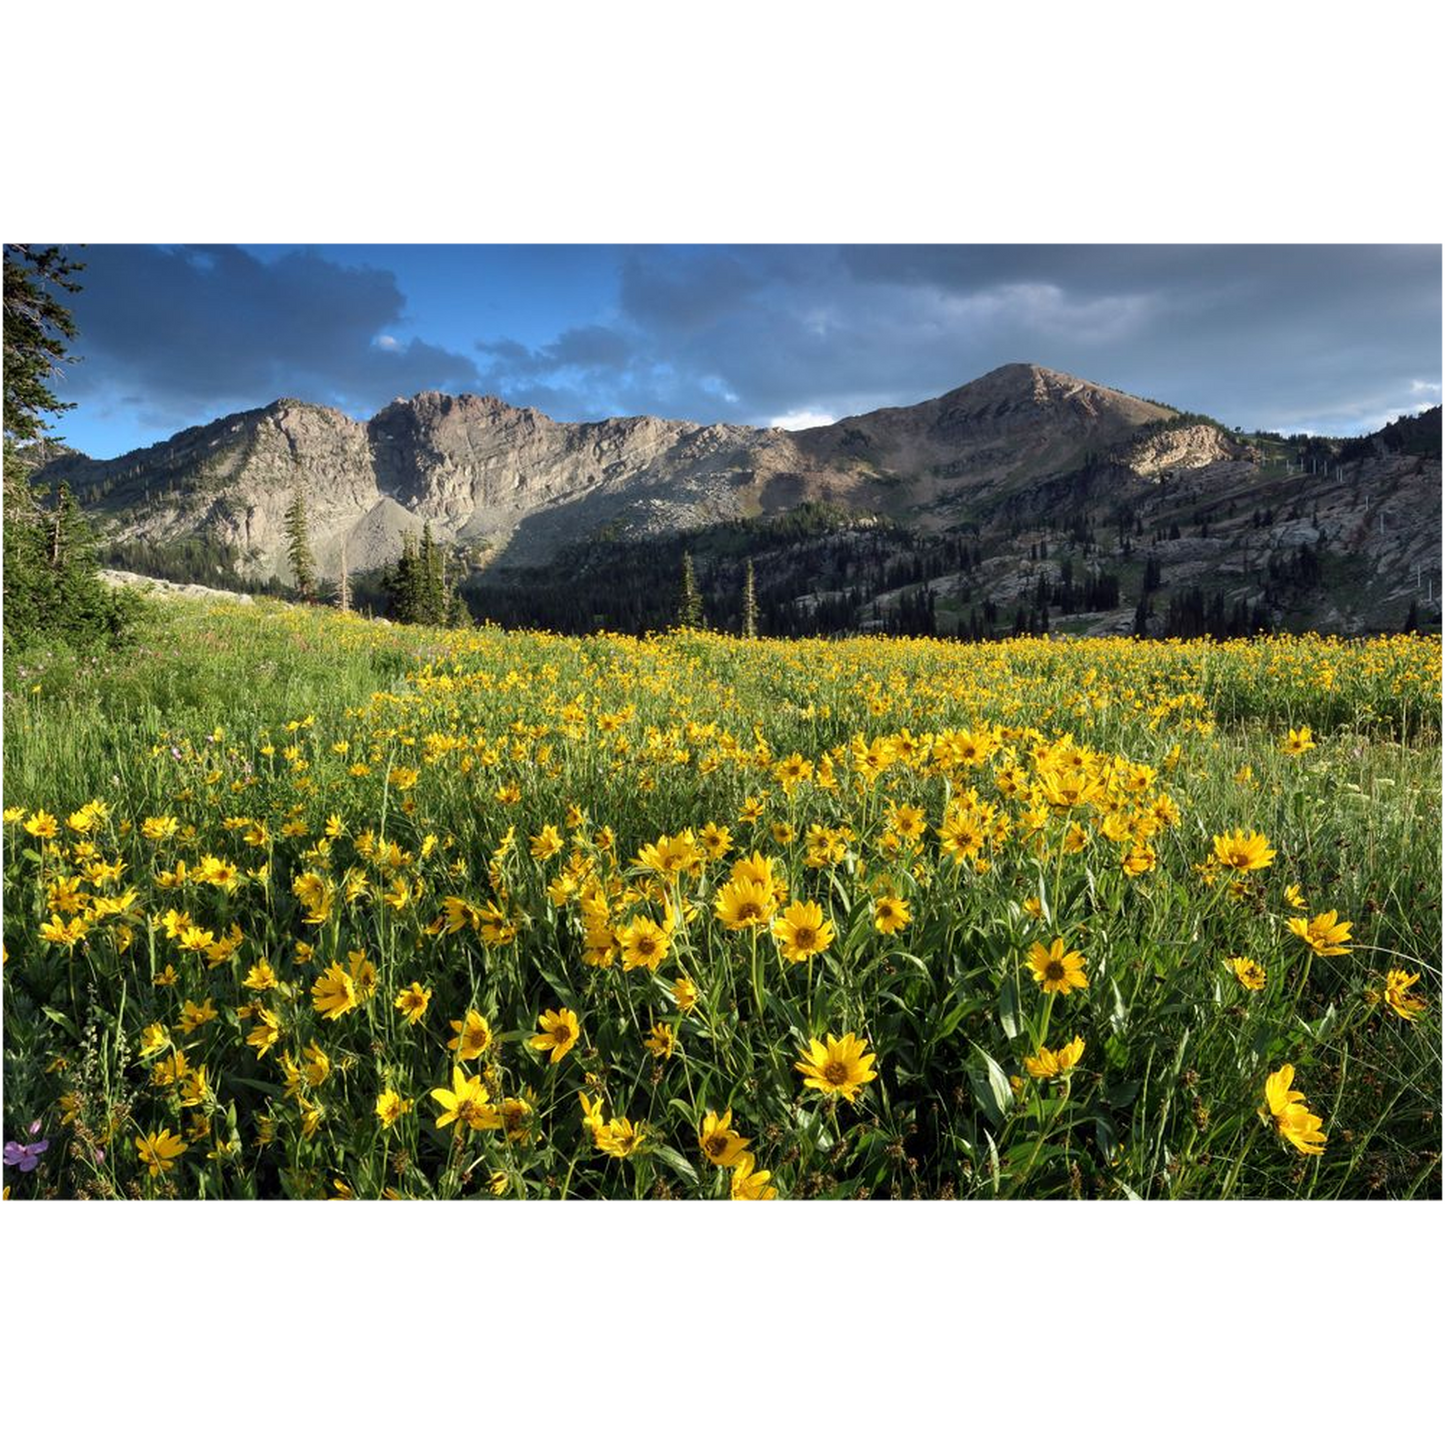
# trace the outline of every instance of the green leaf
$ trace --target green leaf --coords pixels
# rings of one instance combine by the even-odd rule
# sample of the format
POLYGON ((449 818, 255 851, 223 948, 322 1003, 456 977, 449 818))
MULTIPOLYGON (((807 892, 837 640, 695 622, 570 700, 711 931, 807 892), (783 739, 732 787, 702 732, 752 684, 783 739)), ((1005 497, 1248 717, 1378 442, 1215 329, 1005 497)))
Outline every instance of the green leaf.
POLYGON ((837 1140, 826 1126, 826 1117, 823 1110, 819 1109, 805 1122, 804 1127, 811 1136, 814 1150, 820 1154, 832 1149, 837 1140))
POLYGON ((985 1131, 985 1138, 987 1143, 990 1165, 990 1170, 995 1194, 997 1194, 1001 1181, 1001 1169, 999 1156, 995 1140, 991 1134, 985 1131))
POLYGON ((1000 1022, 1007 1038, 1012 1039, 1018 1036, 1023 1030, 1023 1023, 1020 1011, 1016 980, 1010 975, 1003 983, 999 991, 998 1006, 1000 1022))
POLYGON ((894 950, 890 956, 915 968, 923 978, 931 980, 933 976, 926 962, 918 955, 900 950, 894 950))
POLYGON ((780 993, 769 995, 768 1002, 770 1008, 775 1008, 782 1014, 788 1025, 792 1036, 801 1041, 806 1041, 809 1036, 807 1025, 796 1003, 780 993))
POLYGON ((693 1165, 677 1151, 667 1146, 657 1145, 650 1150, 651 1155, 665 1164, 680 1177, 695 1187, 699 1185, 699 1178, 693 1165))
POLYGON ((953 1034, 965 1018, 979 1007, 981 1001, 975 997, 971 996, 965 998, 949 1012, 933 1035, 932 1043, 940 1042, 953 1034))
POLYGON ((1111 1122, 1104 1115, 1100 1114, 1095 1117, 1095 1126, 1096 1140, 1102 1159, 1106 1164, 1111 1160, 1115 1146, 1117 1142, 1111 1122))
POLYGON ((1109 1013, 1109 1023, 1114 1033, 1119 1033, 1123 1031, 1127 1022, 1127 1009, 1124 1003, 1116 980, 1110 978, 1107 982, 1112 995, 1109 1013))
POLYGON ((975 1043, 974 1047, 978 1060, 966 1067, 975 1098, 989 1120, 997 1128, 1001 1128, 1013 1101, 1012 1090, 1007 1076, 994 1059, 975 1043))
POLYGON ((48 1005, 42 1005, 42 1011, 45 1016, 60 1027, 72 1040, 79 1041, 79 1032, 74 1022, 58 1010, 48 1005))

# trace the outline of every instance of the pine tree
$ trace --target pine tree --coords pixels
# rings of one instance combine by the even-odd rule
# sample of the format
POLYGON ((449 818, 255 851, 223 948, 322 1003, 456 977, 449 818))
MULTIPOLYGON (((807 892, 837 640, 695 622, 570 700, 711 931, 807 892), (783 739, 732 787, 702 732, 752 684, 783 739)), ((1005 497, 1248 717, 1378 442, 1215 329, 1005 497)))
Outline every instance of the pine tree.
POLYGON ((758 635, 758 608, 755 589, 754 566, 750 557, 746 564, 743 593, 742 612, 742 635, 749 639, 756 639, 758 635))
POLYGON ((440 549, 436 546, 429 521, 424 526, 420 557, 420 593, 418 622, 438 627, 444 623, 446 610, 444 563, 440 549))
POLYGON ((29 486, 35 456, 21 444, 40 442, 50 428, 44 414, 62 412, 74 404, 60 402, 50 388, 78 332, 68 309, 56 298, 55 291, 76 292, 81 288, 70 277, 82 268, 58 249, 5 243, 3 250, 3 490, 4 638, 6 649, 22 647, 42 637, 61 636, 80 643, 121 640, 138 608, 134 595, 111 591, 99 577, 92 538, 81 510, 66 484, 61 483, 53 511, 29 486))
POLYGON ((79 334, 69 311, 52 293, 56 288, 73 294, 82 288, 69 278, 84 266, 66 259, 57 247, 44 248, 6 243, 3 249, 3 431, 12 441, 35 441, 49 429, 43 414, 69 410, 75 403, 61 403, 50 388, 51 379, 61 374, 60 364, 70 358, 66 346, 79 334))
POLYGON ((409 531, 403 537, 400 557, 385 579, 385 586, 392 615, 397 622, 410 624, 418 621, 418 563, 415 538, 409 531))
POLYGON ((1132 636, 1137 639, 1145 639, 1149 637, 1148 620, 1150 613, 1149 594, 1142 591, 1137 605, 1132 630, 1132 636))
POLYGON ((470 626, 472 619, 470 611, 457 586, 449 586, 447 596, 446 611, 444 619, 445 626, 452 629, 470 626))
POLYGON ((459 585, 453 577, 448 553, 441 550, 441 588, 442 600, 439 624, 449 628, 456 628, 470 625, 471 613, 461 595, 459 585))
POLYGON ((691 553, 684 553, 682 575, 677 620, 677 626, 702 630, 705 624, 702 599, 696 583, 691 553))
POLYGON ((288 557, 293 573, 296 591, 303 602, 315 600, 317 584, 314 558, 310 550, 304 496, 298 485, 285 518, 285 527, 288 544, 288 557))

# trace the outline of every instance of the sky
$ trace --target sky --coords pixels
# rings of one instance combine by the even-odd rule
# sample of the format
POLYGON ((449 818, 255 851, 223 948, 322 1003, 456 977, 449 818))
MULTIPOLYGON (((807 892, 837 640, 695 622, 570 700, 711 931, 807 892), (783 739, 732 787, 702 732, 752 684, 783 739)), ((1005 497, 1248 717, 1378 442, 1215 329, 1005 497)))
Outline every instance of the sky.
POLYGON ((290 395, 366 418, 394 399, 424 390, 492 394, 566 422, 647 413, 695 421, 798 427, 940 395, 1006 362, 1034 362, 1249 429, 1355 435, 1441 401, 1441 250, 1438 246, 806 245, 305 245, 91 245, 71 251, 84 262, 81 292, 68 299, 80 333, 56 395, 75 404, 52 427, 70 445, 95 457, 112 457, 221 416, 290 395))

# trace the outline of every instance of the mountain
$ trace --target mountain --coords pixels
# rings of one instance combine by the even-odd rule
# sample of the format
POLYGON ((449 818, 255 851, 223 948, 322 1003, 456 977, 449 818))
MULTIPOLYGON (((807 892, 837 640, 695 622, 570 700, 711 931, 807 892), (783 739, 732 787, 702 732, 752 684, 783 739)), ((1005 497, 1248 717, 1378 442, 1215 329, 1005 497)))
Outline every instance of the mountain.
POLYGON ((337 571, 343 539, 354 571, 388 562, 399 553, 402 534, 430 523, 438 540, 473 544, 493 562, 524 565, 545 561, 561 547, 600 532, 651 537, 820 501, 889 512, 936 504, 966 488, 986 491, 1059 468, 1088 448, 1116 443, 1142 423, 1172 416, 1170 410, 1039 367, 1011 364, 931 402, 874 412, 801 433, 635 417, 561 424, 530 408, 515 408, 496 398, 427 392, 393 403, 364 424, 330 409, 289 398, 188 430, 158 445, 105 462, 70 455, 40 472, 41 482, 64 476, 119 542, 199 536, 235 553, 243 575, 285 574, 284 514, 298 485, 306 495, 312 545, 323 573, 337 571))
MULTIPOLYGON (((305 494, 312 547, 323 575, 366 573, 395 559, 404 535, 426 526, 462 560, 471 590, 489 600, 520 584, 534 598, 563 573, 576 580, 619 546, 669 559, 688 538, 732 552, 798 543, 785 519, 806 517, 807 549, 771 559, 791 593, 777 602, 798 627, 851 606, 853 626, 885 625, 905 602, 920 625, 923 604, 957 631, 972 613, 1018 623, 1018 610, 1045 611, 1055 590, 1071 605, 1074 575, 1118 578, 1116 605, 1092 607, 1083 630, 1128 631, 1144 591, 1162 628, 1176 591, 1229 592, 1230 616, 1264 614, 1268 625, 1314 620, 1347 631, 1383 626, 1425 568, 1439 575, 1439 424, 1409 431, 1411 450, 1396 436, 1328 444, 1317 439, 1235 435, 1213 421, 1033 364, 1008 364, 942 396, 797 432, 637 417, 568 424, 494 398, 426 392, 394 402, 366 422, 292 398, 218 420, 108 462, 63 454, 36 473, 41 484, 67 480, 98 521, 114 562, 140 571, 209 570, 257 582, 287 575, 284 516, 298 487, 305 494), (816 553, 819 531, 846 554, 859 538, 858 584, 829 588, 801 559, 816 553), (972 567, 944 571, 966 542, 972 567), (1345 570, 1328 578, 1318 550, 1345 570)), ((1109 602, 1109 586, 1095 585, 1089 598, 1109 602)))

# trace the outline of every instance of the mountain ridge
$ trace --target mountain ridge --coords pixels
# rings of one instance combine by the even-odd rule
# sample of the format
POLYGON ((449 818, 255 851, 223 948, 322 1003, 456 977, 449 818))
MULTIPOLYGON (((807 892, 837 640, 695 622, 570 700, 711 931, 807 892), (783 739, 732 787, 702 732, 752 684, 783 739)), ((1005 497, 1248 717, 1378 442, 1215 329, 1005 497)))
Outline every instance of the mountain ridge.
MULTIPOLYGON (((1362 563, 1356 598, 1342 611, 1326 597, 1313 610, 1346 626, 1367 626, 1402 594, 1398 572, 1439 566, 1439 449, 1407 466, 1385 445, 1299 443, 1264 434, 1244 438, 1203 417, 1034 363, 1007 363, 965 384, 912 405, 880 408, 797 431, 636 415, 566 423, 492 395, 427 391, 396 399, 365 420, 291 396, 218 419, 109 461, 60 455, 35 474, 42 484, 67 480, 91 511, 120 565, 180 544, 219 559, 241 579, 287 578, 285 515, 298 487, 306 496, 311 545, 322 576, 373 571, 396 558, 405 534, 428 527, 468 574, 491 586, 538 572, 599 542, 650 542, 785 517, 800 508, 901 526, 928 552, 931 538, 968 535, 1013 568, 989 584, 989 605, 1012 605, 1024 572, 1034 581, 1041 550, 1065 537, 1097 575, 1103 557, 1119 567, 1127 598, 1135 543, 1176 560, 1179 584, 1223 586, 1240 553, 1238 593, 1270 597, 1253 561, 1290 548, 1329 547, 1362 563), (1256 538, 1238 525, 1241 507, 1261 519, 1256 538)), ((1129 622, 1111 614, 1096 625, 1112 631, 1129 622)))
POLYGON ((934 503, 949 478, 972 477, 984 485, 1060 462, 1084 443, 1115 443, 1141 422, 1171 416, 1170 410, 1031 363, 1013 363, 910 407, 884 408, 800 432, 638 415, 567 423, 495 396, 424 391, 393 401, 363 422, 325 405, 287 396, 213 421, 105 462, 70 453, 41 470, 39 481, 67 479, 99 513, 109 536, 120 541, 199 533, 237 552, 243 573, 284 572, 284 512, 298 483, 307 493, 313 545, 323 573, 336 572, 345 540, 350 567, 379 566, 398 555, 402 533, 431 523, 440 540, 482 546, 492 558, 532 565, 594 529, 619 526, 645 536, 775 511, 813 500, 890 510, 934 503), (905 474, 911 482, 905 493, 889 492, 905 474))

